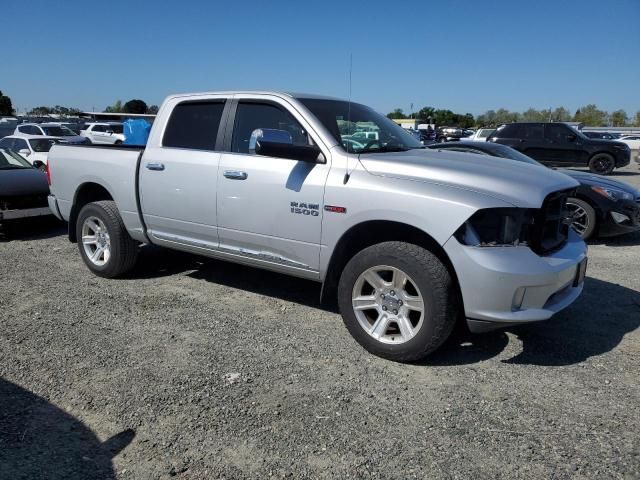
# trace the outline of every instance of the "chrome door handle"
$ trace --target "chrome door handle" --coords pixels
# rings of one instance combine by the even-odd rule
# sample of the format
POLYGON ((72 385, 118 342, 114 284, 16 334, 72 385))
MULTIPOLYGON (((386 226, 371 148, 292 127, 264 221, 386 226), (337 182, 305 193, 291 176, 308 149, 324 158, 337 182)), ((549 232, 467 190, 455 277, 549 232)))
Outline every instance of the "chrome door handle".
POLYGON ((224 177, 235 180, 245 180, 248 178, 248 174, 246 172, 238 171, 224 171, 224 177))
POLYGON ((150 170, 157 171, 163 171, 165 168, 164 164, 160 163, 146 163, 145 167, 150 170))

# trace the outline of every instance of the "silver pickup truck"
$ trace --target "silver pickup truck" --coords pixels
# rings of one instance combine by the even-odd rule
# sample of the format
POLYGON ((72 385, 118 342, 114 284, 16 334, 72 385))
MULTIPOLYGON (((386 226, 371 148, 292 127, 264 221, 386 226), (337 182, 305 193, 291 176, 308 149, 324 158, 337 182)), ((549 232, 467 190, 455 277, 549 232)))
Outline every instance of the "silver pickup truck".
POLYGON ((428 150, 395 123, 366 106, 332 98, 271 92, 216 92, 170 96, 164 101, 145 147, 56 145, 49 154, 50 208, 58 217, 69 222, 69 239, 77 243, 86 266, 97 275, 114 278, 134 267, 139 244, 152 244, 273 270, 321 282, 323 302, 336 298, 347 329, 361 345, 377 355, 400 361, 412 361, 430 354, 446 340, 457 321, 465 321, 473 332, 546 319, 573 302, 582 292, 586 266, 586 245, 568 226, 565 198, 577 185, 576 181, 558 172, 496 158, 477 160, 473 154, 428 150))

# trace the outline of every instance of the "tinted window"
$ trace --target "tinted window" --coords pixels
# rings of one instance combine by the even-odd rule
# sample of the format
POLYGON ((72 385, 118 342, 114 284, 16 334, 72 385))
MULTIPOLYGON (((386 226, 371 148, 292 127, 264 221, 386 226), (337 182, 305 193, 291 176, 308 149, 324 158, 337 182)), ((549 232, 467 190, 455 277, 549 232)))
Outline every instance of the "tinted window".
POLYGON ((217 135, 224 107, 224 101, 207 102, 187 102, 179 104, 173 110, 164 134, 163 145, 169 147, 192 149, 211 150, 215 149, 217 135))
POLYGON ((0 140, 0 148, 4 148, 9 150, 12 149, 13 139, 5 138, 4 138, 0 140))
POLYGON ((528 139, 543 139, 543 125, 539 124, 532 124, 530 125, 525 125, 523 130, 523 134, 524 134, 523 138, 528 139))
POLYGON ((507 124, 497 128, 497 131, 492 135, 498 138, 521 138, 523 135, 523 130, 522 125, 518 124, 507 124))
POLYGON ((93 132, 105 132, 106 130, 106 126, 104 125, 94 125, 92 129, 93 132))
POLYGON ((548 124, 545 128, 545 138, 558 142, 562 142, 566 141, 567 135, 574 134, 576 133, 572 131, 564 125, 558 124, 548 124))
POLYGON ((51 148, 58 141, 53 139, 48 139, 30 139, 29 142, 34 152, 49 152, 51 148))
POLYGON ((24 139, 14 139, 13 147, 13 150, 18 151, 25 149, 29 150, 27 143, 24 139))
POLYGON ((249 140, 253 131, 257 129, 275 129, 284 130, 290 133, 294 144, 303 145, 309 145, 309 139, 306 132, 290 114, 281 108, 271 104, 253 103, 239 103, 237 108, 232 143, 232 152, 243 153, 249 153, 249 140))

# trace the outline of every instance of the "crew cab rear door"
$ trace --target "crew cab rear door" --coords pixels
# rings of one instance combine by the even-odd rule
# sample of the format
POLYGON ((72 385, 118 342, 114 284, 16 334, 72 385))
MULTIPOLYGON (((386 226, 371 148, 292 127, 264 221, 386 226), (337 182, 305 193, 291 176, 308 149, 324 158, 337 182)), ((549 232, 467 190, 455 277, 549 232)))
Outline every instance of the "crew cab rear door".
POLYGON ((315 279, 319 268, 319 261, 324 189, 330 166, 328 150, 323 153, 325 164, 299 160, 249 154, 249 138, 255 129, 274 129, 285 130, 291 134, 294 143, 320 146, 318 138, 302 115, 283 99, 268 95, 236 95, 229 116, 228 136, 225 140, 225 152, 221 155, 218 182, 218 224, 221 251, 243 257, 249 262, 315 279))
MULTIPOLYGON (((167 107, 171 113, 164 126, 164 131, 149 144, 144 152, 140 168, 140 187, 141 207, 148 234, 155 243, 171 246, 176 244, 201 249, 214 249, 218 246, 216 196, 216 185, 220 154, 219 147, 224 123, 223 119, 227 112, 225 95, 208 95, 204 97, 173 98, 167 107)), ((160 117, 157 122, 164 121, 160 117)))

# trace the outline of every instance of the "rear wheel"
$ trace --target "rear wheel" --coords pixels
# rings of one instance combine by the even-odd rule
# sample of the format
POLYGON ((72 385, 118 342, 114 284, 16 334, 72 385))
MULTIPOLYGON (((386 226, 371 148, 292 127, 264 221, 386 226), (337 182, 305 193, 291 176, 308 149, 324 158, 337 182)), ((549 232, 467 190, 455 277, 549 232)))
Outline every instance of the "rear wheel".
POLYGON ((137 256, 138 244, 128 235, 114 201, 100 201, 87 204, 80 211, 76 226, 76 232, 80 253, 84 262, 91 271, 99 276, 110 278, 119 276, 130 270, 135 264, 137 256))
POLYGON ((353 337, 368 351, 382 357, 397 361, 416 361, 435 351, 450 335, 457 320, 458 304, 455 286, 447 269, 437 257, 430 252, 416 245, 400 242, 385 242, 362 250, 349 261, 341 276, 338 293, 339 306, 345 325, 353 337))
POLYGON ((610 154, 604 153, 598 153, 593 156, 590 160, 588 165, 591 172, 602 175, 607 175, 611 174, 615 167, 615 159, 610 154))
POLYGON ((595 232, 597 219, 595 210, 586 202, 577 198, 571 197, 567 199, 567 205, 570 215, 572 228, 585 240, 589 239, 593 234, 595 232))

